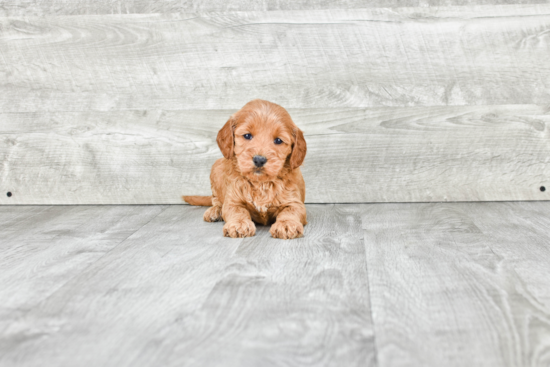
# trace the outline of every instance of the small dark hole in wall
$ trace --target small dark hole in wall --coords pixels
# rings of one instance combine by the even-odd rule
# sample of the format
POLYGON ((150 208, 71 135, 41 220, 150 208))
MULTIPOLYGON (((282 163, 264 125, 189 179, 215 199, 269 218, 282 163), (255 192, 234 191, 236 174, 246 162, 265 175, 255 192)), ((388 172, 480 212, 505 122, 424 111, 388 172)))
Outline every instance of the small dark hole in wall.
POLYGON ((7 197, 11 197, 12 195, 12 193, 11 192, 7 192, 7 197))
POLYGON ((541 186, 540 189, 541 192, 544 192, 546 190, 545 186, 541 186))

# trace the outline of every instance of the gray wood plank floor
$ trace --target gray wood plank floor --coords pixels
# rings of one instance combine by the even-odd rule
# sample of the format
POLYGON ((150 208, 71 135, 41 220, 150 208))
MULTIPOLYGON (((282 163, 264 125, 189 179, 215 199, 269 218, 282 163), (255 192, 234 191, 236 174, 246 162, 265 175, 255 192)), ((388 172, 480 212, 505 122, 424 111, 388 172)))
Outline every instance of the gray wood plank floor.
POLYGON ((256 237, 243 239, 222 238, 221 223, 203 223, 202 208, 182 206, 0 206, 0 366, 8 366, 280 366, 548 366, 550 362, 550 226, 549 202, 505 202, 501 203, 462 203, 307 205, 309 222, 304 239, 289 241, 273 240, 266 227, 259 227, 256 237))
POLYGON ((377 357, 381 366, 409 365, 422 366, 548 366, 550 362, 550 279, 550 219, 547 215, 550 205, 543 203, 466 203, 462 204, 400 204, 362 207, 374 324, 376 328, 377 357))

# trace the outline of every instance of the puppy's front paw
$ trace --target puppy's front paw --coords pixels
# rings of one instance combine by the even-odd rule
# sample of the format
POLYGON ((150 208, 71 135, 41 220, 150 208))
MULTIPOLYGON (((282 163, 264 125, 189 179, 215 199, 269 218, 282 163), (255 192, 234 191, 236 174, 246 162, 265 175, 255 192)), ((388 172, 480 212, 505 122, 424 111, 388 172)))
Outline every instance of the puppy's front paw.
POLYGON ((304 228, 302 224, 297 221, 292 221, 286 220, 284 221, 276 221, 271 227, 270 232, 273 238, 288 239, 292 239, 302 237, 304 232, 304 228))
POLYGON ((203 217, 204 221, 209 222, 217 222, 222 220, 222 214, 221 207, 217 206, 213 206, 206 211, 203 217))
POLYGON ((255 229, 256 231, 255 224, 250 220, 241 220, 243 221, 229 222, 224 225, 223 230, 224 236, 229 237, 235 238, 250 237, 255 235, 255 229))

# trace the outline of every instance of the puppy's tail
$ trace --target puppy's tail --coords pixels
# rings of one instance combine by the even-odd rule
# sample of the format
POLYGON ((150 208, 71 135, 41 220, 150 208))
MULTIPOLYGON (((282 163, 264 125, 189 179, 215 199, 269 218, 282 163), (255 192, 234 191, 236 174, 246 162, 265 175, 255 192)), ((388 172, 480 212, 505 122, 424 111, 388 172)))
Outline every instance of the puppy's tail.
POLYGON ((212 206, 212 196, 182 196, 183 200, 191 205, 200 206, 212 206))

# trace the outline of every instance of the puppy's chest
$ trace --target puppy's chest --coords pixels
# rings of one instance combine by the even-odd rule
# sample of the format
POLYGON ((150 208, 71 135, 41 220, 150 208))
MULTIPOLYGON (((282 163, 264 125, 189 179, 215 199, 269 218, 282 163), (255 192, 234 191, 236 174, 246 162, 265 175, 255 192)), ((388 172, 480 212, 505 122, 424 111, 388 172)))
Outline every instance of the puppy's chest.
POLYGON ((259 223, 266 224, 270 222, 281 204, 281 202, 276 190, 270 184, 252 189, 248 198, 247 199, 248 208, 252 216, 253 220, 259 223))

